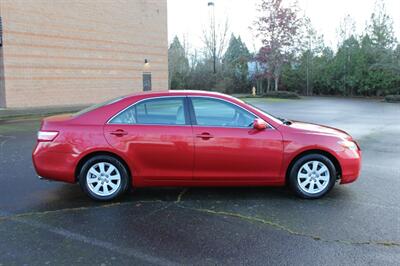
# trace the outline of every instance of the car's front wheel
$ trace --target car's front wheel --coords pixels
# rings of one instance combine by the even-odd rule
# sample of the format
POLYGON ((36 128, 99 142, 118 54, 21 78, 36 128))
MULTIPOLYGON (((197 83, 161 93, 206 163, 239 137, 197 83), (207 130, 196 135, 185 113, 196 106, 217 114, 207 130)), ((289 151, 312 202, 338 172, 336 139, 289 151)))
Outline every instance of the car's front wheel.
POLYGON ((332 161, 326 156, 319 154, 309 154, 298 159, 294 164, 289 174, 289 184, 292 190, 300 197, 308 199, 315 199, 320 198, 327 194, 333 187, 336 181, 337 171, 332 161))
POLYGON ((92 158, 85 162, 81 169, 79 177, 79 182, 82 189, 88 196, 95 200, 102 201, 110 201, 122 195, 127 190, 129 177, 128 173, 124 165, 116 158, 106 155, 100 155, 92 158))

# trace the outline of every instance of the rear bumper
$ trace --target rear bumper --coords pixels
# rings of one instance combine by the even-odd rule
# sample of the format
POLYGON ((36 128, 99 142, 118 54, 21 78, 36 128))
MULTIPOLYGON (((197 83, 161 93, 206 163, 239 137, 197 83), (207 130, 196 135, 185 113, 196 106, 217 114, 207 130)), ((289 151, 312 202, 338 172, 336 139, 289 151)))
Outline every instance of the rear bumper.
POLYGON ((361 169, 361 161, 362 163, 361 155, 361 151, 359 150, 356 151, 352 150, 345 150, 339 154, 339 162, 341 166, 342 170, 341 180, 340 184, 346 184, 351 183, 357 180, 357 179, 360 175, 361 169))
POLYGON ((77 164, 77 155, 69 153, 52 152, 50 148, 46 148, 46 143, 39 142, 36 146, 33 152, 32 157, 34 167, 40 179, 51 180, 66 182, 71 183, 75 183, 75 174, 74 170, 77 164))

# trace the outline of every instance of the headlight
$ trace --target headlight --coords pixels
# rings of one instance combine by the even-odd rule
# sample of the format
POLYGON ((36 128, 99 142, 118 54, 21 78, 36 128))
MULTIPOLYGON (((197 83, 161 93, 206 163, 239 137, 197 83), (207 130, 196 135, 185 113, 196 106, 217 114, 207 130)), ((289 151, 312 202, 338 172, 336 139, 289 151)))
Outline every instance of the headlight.
POLYGON ((358 150, 358 146, 357 145, 354 141, 345 140, 337 142, 343 147, 351 150, 358 150))

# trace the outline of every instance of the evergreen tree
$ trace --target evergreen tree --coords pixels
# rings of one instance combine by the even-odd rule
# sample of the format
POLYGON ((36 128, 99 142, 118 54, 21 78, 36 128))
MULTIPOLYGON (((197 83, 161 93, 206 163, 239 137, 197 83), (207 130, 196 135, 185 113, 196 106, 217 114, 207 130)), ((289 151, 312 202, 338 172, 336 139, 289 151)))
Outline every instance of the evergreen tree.
POLYGON ((185 49, 182 45, 177 36, 176 36, 170 46, 168 52, 169 79, 169 83, 170 89, 186 89, 187 83, 187 79, 189 72, 189 62, 186 53, 185 49))
POLYGON ((248 75, 248 63, 251 56, 249 51, 245 44, 241 40, 240 36, 237 38, 232 34, 227 50, 224 55, 222 62, 223 62, 223 68, 225 76, 225 82, 231 83, 229 90, 233 92, 248 92, 249 88, 248 75))

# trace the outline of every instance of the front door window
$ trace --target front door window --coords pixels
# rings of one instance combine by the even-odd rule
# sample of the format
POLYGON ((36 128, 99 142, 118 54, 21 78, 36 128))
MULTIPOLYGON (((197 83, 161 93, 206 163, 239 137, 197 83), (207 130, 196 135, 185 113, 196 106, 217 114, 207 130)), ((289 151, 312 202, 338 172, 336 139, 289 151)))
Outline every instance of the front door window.
POLYGON ((204 98, 200 98, 193 97, 192 100, 195 115, 196 123, 199 126, 229 127, 247 128, 252 126, 255 116, 252 114, 233 104, 220 100, 216 99, 204 98))

